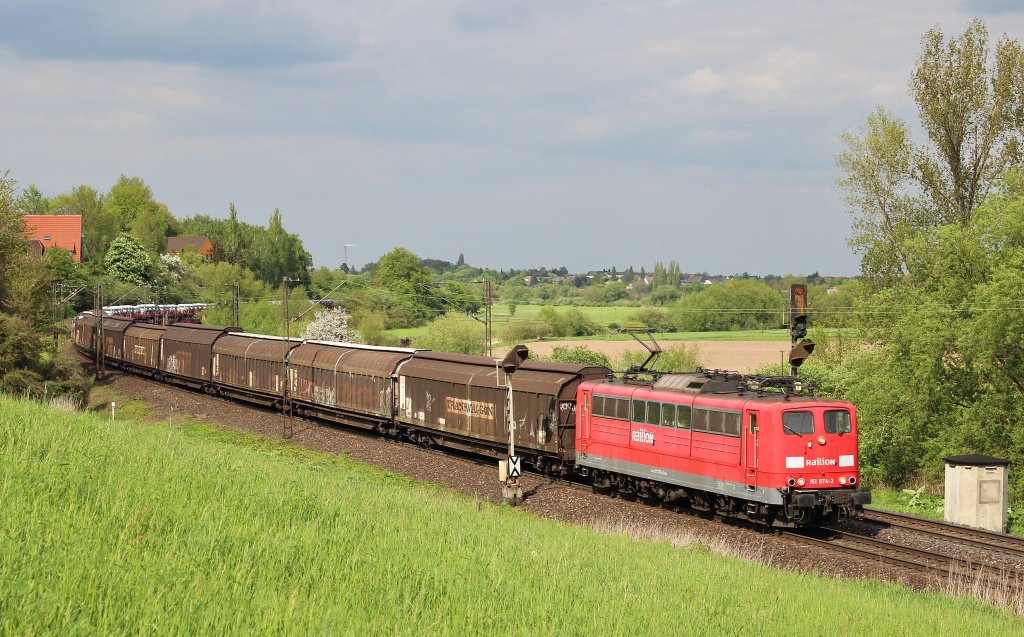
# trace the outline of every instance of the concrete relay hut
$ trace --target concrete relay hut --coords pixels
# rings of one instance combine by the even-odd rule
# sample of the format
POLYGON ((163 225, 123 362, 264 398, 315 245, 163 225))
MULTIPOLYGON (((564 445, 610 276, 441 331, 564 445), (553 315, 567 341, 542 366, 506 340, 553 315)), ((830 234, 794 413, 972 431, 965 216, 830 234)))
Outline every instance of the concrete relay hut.
POLYGON ((1008 470, 1009 460, 975 454, 945 457, 945 492, 944 517, 947 522, 999 532, 1006 532, 1007 526, 1008 486, 1008 470))

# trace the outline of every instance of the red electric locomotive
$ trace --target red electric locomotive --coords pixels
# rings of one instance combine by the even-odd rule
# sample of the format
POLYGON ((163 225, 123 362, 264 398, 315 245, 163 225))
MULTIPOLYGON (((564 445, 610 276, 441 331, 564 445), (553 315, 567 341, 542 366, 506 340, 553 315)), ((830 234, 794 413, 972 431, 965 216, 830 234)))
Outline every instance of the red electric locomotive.
POLYGON ((595 488, 653 499, 687 502, 690 506, 769 524, 804 526, 833 521, 870 502, 870 494, 856 489, 859 478, 855 409, 851 403, 802 395, 791 380, 745 377, 733 374, 666 374, 654 382, 615 380, 581 383, 577 393, 576 463, 591 476, 595 488), (787 384, 779 392, 766 388, 772 381, 787 384))

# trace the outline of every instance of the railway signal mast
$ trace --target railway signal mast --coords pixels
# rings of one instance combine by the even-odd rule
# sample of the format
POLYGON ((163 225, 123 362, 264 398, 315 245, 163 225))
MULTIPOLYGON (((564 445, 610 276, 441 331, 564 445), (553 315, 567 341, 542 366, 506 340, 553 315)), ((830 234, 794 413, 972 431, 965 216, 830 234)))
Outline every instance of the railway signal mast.
POLYGON ((502 483, 502 495, 504 502, 514 506, 523 500, 523 492, 519 480, 522 468, 522 460, 515 452, 515 437, 516 421, 514 415, 512 379, 512 375, 528 357, 528 348, 523 345, 516 345, 499 364, 505 373, 507 393, 507 408, 506 421, 509 435, 508 456, 507 461, 499 461, 499 479, 502 483))
POLYGON ((805 284, 792 284, 791 289, 790 302, 790 330, 792 347, 789 356, 791 367, 791 376, 795 377, 799 367, 813 351, 815 343, 806 337, 807 333, 808 310, 807 299, 807 288, 805 284))

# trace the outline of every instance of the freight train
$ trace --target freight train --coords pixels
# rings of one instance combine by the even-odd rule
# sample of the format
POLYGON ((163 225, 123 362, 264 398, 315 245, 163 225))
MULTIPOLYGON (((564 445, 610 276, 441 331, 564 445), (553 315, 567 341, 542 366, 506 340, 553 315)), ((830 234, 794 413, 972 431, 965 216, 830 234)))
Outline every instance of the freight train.
POLYGON ((542 474, 587 480, 595 491, 653 502, 669 503, 770 525, 815 526, 854 514, 870 501, 870 493, 859 490, 856 411, 851 403, 809 396, 790 379, 707 372, 661 375, 650 381, 616 374, 601 366, 534 361, 524 357, 508 368, 491 358, 425 350, 294 339, 245 333, 241 329, 182 323, 165 326, 125 319, 103 318, 87 311, 73 319, 72 341, 80 351, 96 356, 98 346, 107 364, 161 381, 278 409, 287 413, 369 429, 388 437, 505 458, 509 436, 508 404, 511 399, 516 450, 527 466, 542 474))

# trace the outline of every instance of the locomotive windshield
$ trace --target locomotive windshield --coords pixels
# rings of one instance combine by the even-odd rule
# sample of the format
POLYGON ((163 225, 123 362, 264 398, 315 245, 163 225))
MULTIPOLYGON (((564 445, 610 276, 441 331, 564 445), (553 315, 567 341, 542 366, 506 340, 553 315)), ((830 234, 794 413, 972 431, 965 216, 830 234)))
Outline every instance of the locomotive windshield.
POLYGON ((796 435, 813 434, 814 430, 813 419, 813 413, 804 411, 797 411, 795 412, 785 412, 783 415, 783 429, 787 435, 796 435))
POLYGON ((849 411, 845 410, 840 410, 836 411, 826 411, 824 415, 826 433, 833 434, 843 434, 852 432, 852 425, 849 411))

